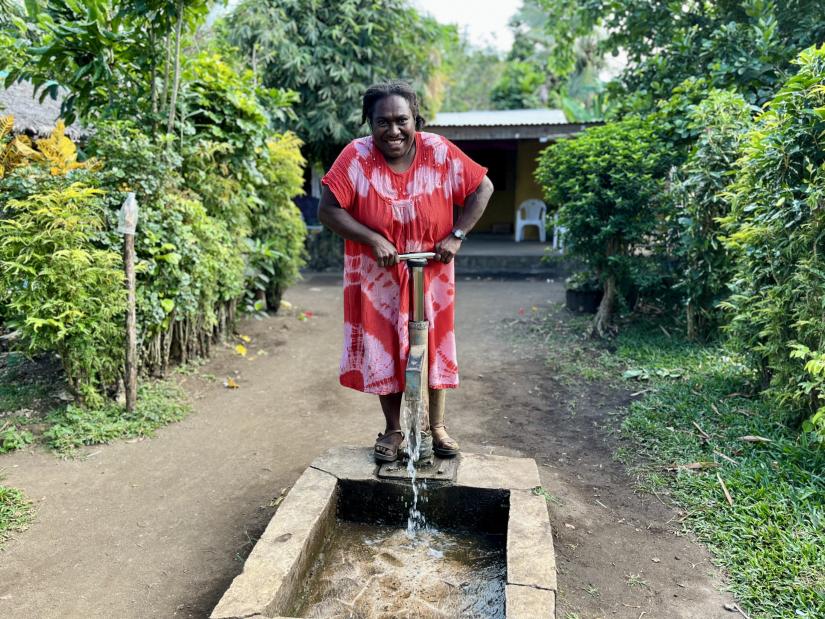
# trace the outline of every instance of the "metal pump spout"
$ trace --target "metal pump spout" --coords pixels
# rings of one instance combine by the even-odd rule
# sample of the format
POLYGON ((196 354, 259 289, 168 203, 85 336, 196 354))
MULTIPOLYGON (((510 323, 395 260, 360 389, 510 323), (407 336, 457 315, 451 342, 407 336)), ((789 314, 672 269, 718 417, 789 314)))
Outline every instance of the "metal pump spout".
POLYGON ((409 337, 410 347, 405 374, 405 386, 404 399, 413 416, 411 435, 408 440, 410 457, 416 464, 429 461, 432 457, 432 439, 428 430, 429 407, 428 388, 428 336, 429 324, 426 318, 424 308, 424 268, 429 258, 433 258, 435 254, 431 252, 398 255, 400 260, 406 260, 410 270, 411 288, 411 319, 409 323, 409 337))

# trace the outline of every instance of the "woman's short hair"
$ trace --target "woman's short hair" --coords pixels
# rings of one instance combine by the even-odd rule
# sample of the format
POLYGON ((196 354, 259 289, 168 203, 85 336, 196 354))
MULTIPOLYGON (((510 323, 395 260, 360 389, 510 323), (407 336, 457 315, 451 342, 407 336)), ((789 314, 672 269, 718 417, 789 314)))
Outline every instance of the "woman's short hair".
POLYGON ((408 103, 415 120, 415 126, 416 130, 420 130, 424 127, 425 121, 419 112, 419 106, 417 94, 410 84, 404 81, 398 80, 393 80, 372 85, 365 92, 363 96, 362 111, 362 123, 367 122, 371 125, 375 107, 379 101, 389 96, 396 95, 403 97, 408 103))

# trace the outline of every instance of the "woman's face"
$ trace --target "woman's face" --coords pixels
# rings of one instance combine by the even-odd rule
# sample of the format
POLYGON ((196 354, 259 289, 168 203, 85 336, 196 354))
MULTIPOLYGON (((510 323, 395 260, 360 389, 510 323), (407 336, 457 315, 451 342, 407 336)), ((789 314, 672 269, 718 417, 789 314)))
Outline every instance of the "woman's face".
POLYGON ((415 119, 408 102, 404 97, 397 95, 389 95, 378 101, 374 109, 371 125, 373 141, 378 149, 388 161, 398 160, 409 153, 415 142, 415 119))

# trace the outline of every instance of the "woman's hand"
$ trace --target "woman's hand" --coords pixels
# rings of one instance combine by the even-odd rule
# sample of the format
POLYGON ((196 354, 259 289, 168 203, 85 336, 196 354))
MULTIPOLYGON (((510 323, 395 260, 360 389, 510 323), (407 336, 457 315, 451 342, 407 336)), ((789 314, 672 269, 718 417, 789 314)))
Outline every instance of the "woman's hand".
POLYGON ((385 267, 394 265, 398 263, 398 254, 396 249, 393 244, 380 234, 376 234, 372 243, 370 244, 374 258, 379 266, 385 267))
POLYGON ((462 241, 456 237, 450 234, 436 244, 434 251, 436 255, 435 259, 446 264, 450 262, 460 249, 462 241))

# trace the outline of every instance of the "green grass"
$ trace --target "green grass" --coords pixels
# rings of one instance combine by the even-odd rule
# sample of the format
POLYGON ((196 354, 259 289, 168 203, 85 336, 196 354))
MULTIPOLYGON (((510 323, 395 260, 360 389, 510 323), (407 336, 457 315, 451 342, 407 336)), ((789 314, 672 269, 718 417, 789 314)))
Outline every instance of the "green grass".
POLYGON ((20 490, 5 486, 0 483, 0 546, 11 537, 13 533, 22 531, 26 529, 32 518, 33 514, 33 507, 31 503, 20 490))
POLYGON ((127 414, 124 408, 114 403, 108 403, 99 409, 88 409, 70 405, 63 410, 55 411, 47 417, 47 422, 50 426, 43 435, 48 445, 59 452, 70 452, 84 445, 107 443, 117 439, 147 436, 151 436, 157 428, 179 420, 186 416, 190 410, 182 391, 175 383, 167 382, 147 382, 139 387, 136 409, 132 415, 127 414))
POLYGON ((637 476, 643 488, 672 498, 685 512, 684 524, 706 543, 728 577, 730 589, 753 618, 825 617, 825 449, 789 423, 791 415, 772 402, 751 395, 754 376, 719 346, 688 343, 671 332, 670 336, 656 326, 641 323, 627 326, 615 341, 615 355, 636 378, 628 380, 634 390, 651 389, 631 406, 621 428, 622 442, 618 455, 637 476), (693 471, 677 467, 696 462, 710 462, 713 468, 693 471), (752 434, 771 440, 764 443, 748 443, 739 437, 752 434), (717 474, 728 488, 735 504, 728 505, 717 474))

